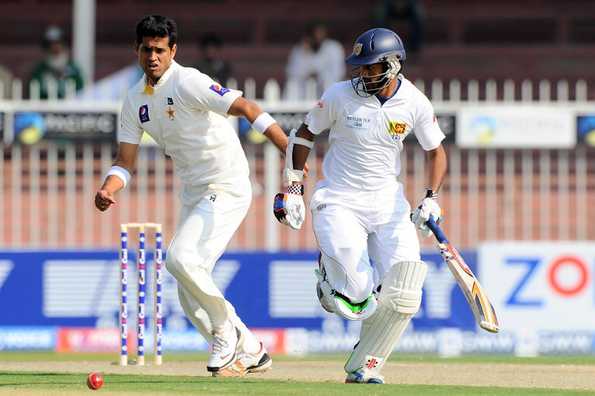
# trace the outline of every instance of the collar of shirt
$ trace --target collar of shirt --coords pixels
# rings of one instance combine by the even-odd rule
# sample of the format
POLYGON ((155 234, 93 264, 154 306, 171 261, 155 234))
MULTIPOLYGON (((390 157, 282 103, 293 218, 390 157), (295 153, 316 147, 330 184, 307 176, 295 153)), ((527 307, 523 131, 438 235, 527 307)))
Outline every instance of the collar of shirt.
POLYGON ((144 93, 149 86, 153 91, 164 85, 173 73, 175 69, 179 67, 179 64, 172 60, 172 62, 168 68, 164 73, 159 79, 156 85, 150 86, 147 82, 147 78, 145 74, 142 79, 144 83, 139 86, 139 92, 144 93))
POLYGON ((384 97, 378 94, 374 95, 378 100, 381 106, 383 105, 393 98, 396 97, 398 92, 399 92, 403 82, 403 79, 401 74, 399 74, 397 78, 397 86, 394 92, 388 97, 384 97))

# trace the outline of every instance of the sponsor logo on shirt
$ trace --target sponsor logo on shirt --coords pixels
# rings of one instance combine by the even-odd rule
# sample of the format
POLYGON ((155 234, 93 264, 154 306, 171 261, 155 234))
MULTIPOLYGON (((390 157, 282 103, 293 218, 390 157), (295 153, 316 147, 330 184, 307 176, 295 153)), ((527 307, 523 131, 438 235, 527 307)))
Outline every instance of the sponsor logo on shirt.
POLYGON ((395 141, 400 140, 400 136, 405 134, 407 129, 407 124, 403 122, 397 121, 389 121, 387 126, 388 130, 388 131, 391 136, 395 141))
POLYGON ((148 106, 149 105, 145 104, 139 107, 139 118, 141 123, 144 123, 150 121, 149 114, 148 106))
POLYGON ((168 97, 167 98, 167 105, 171 105, 170 106, 174 104, 173 99, 174 98, 168 97))
POLYGON ((219 84, 215 83, 216 84, 212 84, 209 88, 214 92, 221 96, 225 95, 226 93, 230 91, 228 88, 223 87, 219 84))
POLYGON ((347 126, 352 128, 363 129, 368 127, 370 123, 371 120, 368 118, 352 115, 346 115, 346 124, 347 126))

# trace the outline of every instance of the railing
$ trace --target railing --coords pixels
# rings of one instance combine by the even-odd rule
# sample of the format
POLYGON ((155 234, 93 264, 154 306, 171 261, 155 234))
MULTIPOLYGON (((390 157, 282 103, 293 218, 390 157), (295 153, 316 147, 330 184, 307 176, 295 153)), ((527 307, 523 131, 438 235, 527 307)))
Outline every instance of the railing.
MULTIPOLYGON (((0 246, 14 248, 103 248, 116 247, 119 223, 138 221, 152 221, 163 223, 165 233, 169 238, 174 230, 179 208, 177 196, 178 187, 171 162, 153 147, 140 149, 136 174, 130 187, 117 196, 118 203, 108 211, 100 214, 93 206, 93 197, 113 159, 113 145, 65 145, 45 144, 40 146, 23 147, 16 145, 1 149, 4 160, 0 166, 0 214, 4 220, 0 226, 0 246)), ((595 240, 595 165, 589 162, 595 155, 595 150, 582 147, 576 150, 463 150, 451 145, 448 150, 450 170, 440 201, 445 211, 445 229, 461 247, 471 247, 484 240, 595 240)), ((245 147, 251 168, 255 193, 251 211, 231 243, 230 249, 262 250, 315 248, 309 218, 302 232, 294 232, 280 225, 272 218, 271 199, 280 188, 281 161, 276 150, 268 145, 250 145, 245 147)), ((414 203, 420 200, 425 184, 424 152, 415 145, 408 145, 403 154, 403 180, 408 198, 414 203)), ((311 173, 307 187, 308 195, 320 174, 322 143, 316 153, 317 161, 310 161, 311 173)))
MULTIPOLYGON (((563 79, 554 81, 543 79, 537 81, 526 79, 520 82, 512 80, 498 81, 494 79, 483 81, 474 80, 464 81, 454 79, 446 81, 438 79, 428 81, 414 80, 415 85, 433 101, 438 102, 444 101, 453 102, 467 101, 512 102, 516 101, 531 102, 584 102, 588 100, 588 85, 586 81, 581 79, 573 82, 563 79)), ((260 99, 266 102, 277 102, 281 100, 315 100, 318 96, 318 87, 315 80, 309 80, 306 85, 304 98, 297 98, 298 89, 290 84, 285 86, 274 79, 268 80, 262 89, 262 95, 257 95, 259 91, 255 80, 248 78, 241 85, 234 78, 227 81, 227 88, 242 89, 246 98, 253 99, 260 99)), ((6 82, 0 81, 0 99, 21 100, 29 100, 36 101, 40 100, 40 87, 38 82, 34 81, 30 83, 26 94, 23 88, 26 84, 18 79, 13 79, 9 84, 9 94, 7 98, 3 97, 6 82)), ((123 83, 126 79, 116 79, 115 85, 106 82, 100 86, 93 96, 101 100, 102 96, 108 100, 114 99, 114 95, 123 100, 129 86, 123 83)), ((74 81, 68 81, 66 85, 64 100, 75 99, 82 94, 76 92, 74 81)), ((49 80, 48 89, 48 100, 58 100, 58 89, 56 84, 49 80)))
MULTIPOLYGON (((155 146, 141 147, 136 174, 130 187, 117 196, 118 203, 106 213, 100 213, 93 207, 93 197, 114 157, 114 144, 62 143, 43 141, 34 145, 4 145, 0 150, 4 160, 0 165, 0 214, 4 220, 0 225, 0 246, 6 248, 117 248, 119 223, 142 221, 162 222, 167 240, 173 235, 179 210, 177 194, 179 187, 171 162, 155 146)), ((440 197, 445 213, 445 230, 460 248, 475 247, 482 240, 595 240, 595 149, 583 146, 572 149, 466 149, 448 145, 449 175, 440 197)), ((254 189, 254 201, 247 217, 228 248, 235 250, 290 250, 315 249, 309 215, 304 228, 298 233, 276 223, 271 212, 272 197, 281 187, 282 160, 273 146, 244 142, 244 148, 249 161, 254 189)), ((467 84, 464 91, 459 83, 452 81, 446 84, 436 82, 428 85, 436 108, 451 111, 470 101, 485 100, 496 103, 512 100, 518 88, 526 101, 553 101, 547 83, 539 84, 538 95, 529 95, 529 84, 496 84, 502 91, 487 83, 481 90, 486 96, 480 97, 477 84, 467 84), (448 95, 444 94, 444 86, 448 86, 448 95)), ((417 144, 407 144, 402 155, 403 168, 401 178, 411 203, 419 201, 426 183, 424 153, 417 144)), ((556 83, 555 105, 593 107, 592 103, 581 101, 587 85, 579 81, 569 94, 568 83, 556 83)), ((270 81, 264 88, 263 106, 277 110, 293 108, 308 109, 312 102, 281 101, 280 85, 270 81)), ((310 159, 310 176, 307 183, 307 200, 315 182, 320 177, 321 161, 326 142, 318 142, 310 159)), ((247 81, 243 88, 247 97, 255 96, 256 86, 247 81)), ((15 107, 22 103, 31 104, 32 100, 0 102, 0 107, 15 107)), ((58 107, 67 102, 52 101, 46 104, 58 107)))

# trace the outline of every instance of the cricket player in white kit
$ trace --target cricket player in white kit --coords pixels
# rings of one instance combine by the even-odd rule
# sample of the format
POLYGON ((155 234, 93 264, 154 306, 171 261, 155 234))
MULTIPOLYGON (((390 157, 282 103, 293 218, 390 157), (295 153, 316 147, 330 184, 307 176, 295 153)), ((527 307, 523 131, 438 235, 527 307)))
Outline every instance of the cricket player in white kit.
POLYGON ((145 75, 129 92, 122 109, 118 156, 95 198, 96 207, 102 212, 115 203, 114 194, 126 186, 134 169, 138 147, 143 131, 147 132, 173 161, 183 186, 180 197, 183 205, 176 233, 167 252, 166 268, 178 281, 179 300, 187 316, 213 348, 206 367, 215 376, 236 376, 268 369, 272 362, 264 347, 237 316, 233 307, 224 297, 213 281, 211 274, 214 266, 247 213, 252 195, 248 163, 235 131, 226 119, 227 115, 244 116, 256 130, 263 132, 282 152, 287 148, 287 137, 268 113, 264 113, 256 104, 243 98, 241 92, 223 87, 196 69, 181 66, 175 62, 177 32, 175 22, 168 18, 154 15, 146 17, 139 22, 136 29, 138 58, 145 75))
POLYGON ((324 159, 323 168, 324 179, 318 183, 310 201, 314 232, 320 249, 317 291, 322 306, 328 311, 350 320, 362 320, 360 339, 345 366, 346 382, 365 383, 384 383, 380 371, 412 317, 420 307, 427 265, 421 261, 416 226, 427 236, 430 232, 424 223, 432 216, 438 221, 442 215, 436 197, 446 171, 446 155, 441 143, 445 136, 439 127, 430 102, 401 72, 405 52, 401 39, 391 30, 378 28, 367 31, 356 39, 352 54, 345 61, 354 67, 353 79, 334 84, 324 94, 313 110, 308 113, 297 134, 291 133, 287 150, 285 176, 288 191, 276 195, 274 213, 280 221, 297 229, 301 227, 305 213, 303 200, 302 171, 315 136, 329 129, 329 149, 324 159), (403 149, 403 140, 410 133, 414 133, 419 143, 428 153, 430 171, 426 196, 413 214, 404 194, 402 185, 397 179, 400 172, 400 153, 403 149))

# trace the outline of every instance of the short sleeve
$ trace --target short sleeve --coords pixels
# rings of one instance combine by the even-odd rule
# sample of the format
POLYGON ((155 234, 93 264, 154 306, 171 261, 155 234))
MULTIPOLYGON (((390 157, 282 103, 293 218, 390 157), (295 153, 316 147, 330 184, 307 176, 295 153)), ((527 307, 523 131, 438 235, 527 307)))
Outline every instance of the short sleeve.
MULTIPOLYGON (((129 97, 127 97, 122 108, 120 122, 120 129, 118 132, 118 141, 126 143, 136 144, 140 143, 143 132, 140 122, 134 108, 133 108, 129 97)), ((138 112, 142 111, 140 108, 138 112)))
POLYGON ((334 123, 336 119, 334 112, 335 105, 334 101, 335 95, 332 94, 330 90, 327 90, 316 104, 314 108, 310 110, 306 116, 304 123, 307 125, 309 131, 317 135, 330 128, 334 123))
POLYGON ((190 107, 207 111, 212 111, 227 116, 229 109, 234 101, 242 95, 242 91, 230 89, 222 86, 213 80, 208 76, 196 70, 192 70, 188 75, 182 78, 178 87, 180 96, 183 102, 190 107))
POLYGON ((427 151, 437 148, 445 137, 444 133, 441 130, 434 113, 433 106, 425 95, 421 94, 418 101, 417 110, 414 127, 414 133, 423 149, 427 151))

